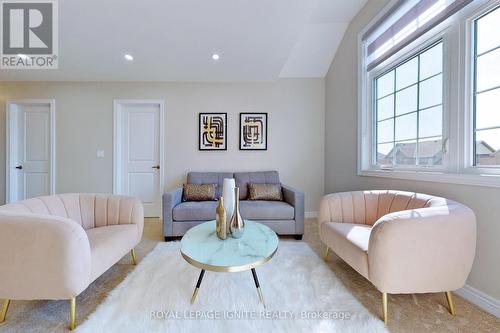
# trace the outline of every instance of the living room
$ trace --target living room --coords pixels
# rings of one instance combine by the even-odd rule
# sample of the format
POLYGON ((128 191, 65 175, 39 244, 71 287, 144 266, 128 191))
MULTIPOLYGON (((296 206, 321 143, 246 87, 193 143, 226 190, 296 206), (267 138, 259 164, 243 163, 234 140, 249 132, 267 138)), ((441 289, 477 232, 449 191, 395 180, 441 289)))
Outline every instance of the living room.
POLYGON ((0 125, 0 188, 0 276, 0 331, 11 332, 191 332, 276 331, 305 332, 494 332, 500 330, 499 200, 500 196, 500 46, 500 0, 395 0, 149 1, 39 1, 1 0, 0 125))

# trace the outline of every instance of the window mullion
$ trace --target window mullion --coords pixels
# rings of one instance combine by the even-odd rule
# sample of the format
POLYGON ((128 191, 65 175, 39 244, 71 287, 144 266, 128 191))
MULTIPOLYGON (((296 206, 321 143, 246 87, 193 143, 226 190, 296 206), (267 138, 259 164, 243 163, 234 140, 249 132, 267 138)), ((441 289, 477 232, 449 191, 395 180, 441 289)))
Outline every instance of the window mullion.
POLYGON ((420 141, 419 137, 420 121, 419 122, 420 116, 420 83, 420 55, 418 55, 417 60, 417 130, 416 137, 417 135, 416 142, 416 166, 420 165, 419 164, 420 150, 420 141))
POLYGON ((393 119, 393 146, 392 153, 393 151, 392 162, 393 169, 396 165, 396 137, 396 68, 393 69, 394 73, 393 78, 394 76, 393 83, 393 119))
POLYGON ((476 103, 477 99, 476 95, 477 89, 477 55, 476 57, 477 51, 477 19, 474 22, 474 26, 473 33, 474 31, 473 42, 473 50, 474 54, 473 67, 473 92, 472 96, 473 100, 472 115, 472 155, 473 153, 472 159, 472 163, 475 167, 477 164, 476 129, 476 103))

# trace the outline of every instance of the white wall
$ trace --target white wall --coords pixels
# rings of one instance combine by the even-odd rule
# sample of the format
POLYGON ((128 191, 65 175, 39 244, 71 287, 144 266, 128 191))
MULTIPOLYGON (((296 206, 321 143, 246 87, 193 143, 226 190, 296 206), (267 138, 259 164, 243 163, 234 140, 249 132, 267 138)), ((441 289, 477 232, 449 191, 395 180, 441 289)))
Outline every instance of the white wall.
MULTIPOLYGON (((182 184, 188 171, 279 170, 283 183, 302 189, 306 194, 306 211, 315 211, 324 189, 324 79, 292 79, 265 83, 140 83, 56 82, 0 82, 0 131, 5 133, 5 100, 10 99, 35 98, 56 98, 57 192, 112 192, 113 100, 117 98, 157 98, 165 100, 165 143, 166 190, 182 184), (198 147, 198 112, 228 112, 228 150, 224 152, 199 152, 198 147), (238 151, 239 121, 239 112, 268 112, 268 150, 260 152, 238 151), (96 149, 105 150, 105 158, 96 158, 96 149)), ((5 188, 5 134, 0 136, 0 188, 5 188)), ((5 191, 0 189, 0 203, 5 201, 5 191)))
POLYGON ((495 298, 500 300, 500 189, 494 188, 396 180, 370 177, 361 177, 356 175, 357 138, 357 35, 389 0, 370 0, 358 15, 351 22, 335 56, 326 79, 326 106, 325 187, 326 193, 331 192, 367 189, 396 189, 421 192, 447 197, 466 204, 474 210, 477 216, 478 224, 478 235, 476 256, 472 271, 468 280, 469 285, 495 298))

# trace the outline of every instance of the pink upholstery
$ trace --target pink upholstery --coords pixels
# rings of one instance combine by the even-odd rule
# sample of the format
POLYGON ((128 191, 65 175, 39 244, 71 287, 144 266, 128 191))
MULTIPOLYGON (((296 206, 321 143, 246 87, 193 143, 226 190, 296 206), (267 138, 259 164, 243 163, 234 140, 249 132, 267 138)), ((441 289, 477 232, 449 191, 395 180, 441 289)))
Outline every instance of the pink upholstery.
POLYGON ((89 240, 92 258, 99 258, 99 260, 93 260, 91 267, 91 279, 92 281, 99 277, 103 273, 112 266, 137 245, 137 227, 133 224, 124 225, 120 225, 100 227, 87 230, 87 235, 89 240))
POLYGON ((442 198, 421 194, 397 191, 361 191, 325 195, 320 206, 319 225, 320 237, 325 244, 361 274, 371 281, 380 291, 390 293, 420 293, 456 290, 464 285, 474 260, 476 240, 476 220, 472 210, 456 202, 442 198))
POLYGON ((345 223, 326 223, 322 229, 322 238, 326 244, 330 244, 329 247, 347 262, 359 273, 368 279, 368 242, 370 235, 371 227, 363 224, 345 223))
POLYGON ((140 201, 131 197, 97 194, 62 194, 31 199, 7 205, 0 206, 0 299, 26 300, 37 299, 69 299, 79 294, 92 282, 138 244, 142 236, 143 226, 143 207, 140 201))

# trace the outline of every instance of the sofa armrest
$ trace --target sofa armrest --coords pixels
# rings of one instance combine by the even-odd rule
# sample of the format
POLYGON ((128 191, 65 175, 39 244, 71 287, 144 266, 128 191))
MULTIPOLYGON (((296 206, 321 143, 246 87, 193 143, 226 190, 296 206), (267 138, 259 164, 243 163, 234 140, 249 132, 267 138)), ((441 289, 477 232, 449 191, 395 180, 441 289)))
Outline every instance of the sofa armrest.
POLYGON ((173 218, 173 210, 176 206, 182 202, 182 194, 183 190, 181 186, 169 192, 163 193, 163 233, 165 237, 173 236, 173 224, 172 226, 173 218))
POLYGON ((374 225, 370 235, 368 252, 369 270, 370 281, 382 292, 395 293, 415 293, 448 291, 455 290, 463 286, 470 272, 475 255, 476 237, 476 219, 472 210, 462 205, 455 203, 450 205, 409 210, 388 214, 380 218, 374 225))
POLYGON ((318 226, 321 236, 321 230, 323 223, 330 222, 344 222, 342 221, 334 221, 334 212, 332 211, 332 207, 336 207, 333 209, 338 209, 340 206, 340 199, 336 193, 332 194, 328 194, 322 197, 320 204, 318 218, 318 226))
POLYGON ((91 276, 91 256, 89 240, 85 231, 76 221, 61 217, 32 214, 2 213, 0 217, 0 286, 0 298, 20 300, 41 299, 69 299, 79 294, 89 285, 91 276))
POLYGON ((282 190, 284 201, 293 206, 295 213, 295 235, 302 235, 304 232, 305 203, 305 196, 303 192, 288 186, 282 184, 282 190))
POLYGON ((138 243, 141 241, 143 233, 144 227, 144 206, 141 200, 137 198, 133 198, 133 209, 132 211, 133 213, 131 217, 131 222, 132 224, 136 224, 139 232, 138 239, 138 243))

